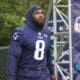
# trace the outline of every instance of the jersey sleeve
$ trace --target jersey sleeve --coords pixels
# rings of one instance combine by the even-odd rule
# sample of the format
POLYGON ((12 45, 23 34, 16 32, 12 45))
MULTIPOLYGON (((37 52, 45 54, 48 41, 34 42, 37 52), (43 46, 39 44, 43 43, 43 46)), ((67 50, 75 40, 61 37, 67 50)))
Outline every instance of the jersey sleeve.
POLYGON ((54 58, 53 57, 53 53, 52 55, 53 51, 51 47, 50 47, 47 54, 47 66, 49 70, 50 74, 54 74, 54 66, 53 62, 54 58))
POLYGON ((12 33, 12 36, 10 45, 8 51, 7 64, 7 79, 5 80, 13 80, 15 74, 16 68, 17 70, 17 66, 19 59, 19 58, 22 52, 21 47, 23 40, 23 35, 21 31, 15 29, 12 33))

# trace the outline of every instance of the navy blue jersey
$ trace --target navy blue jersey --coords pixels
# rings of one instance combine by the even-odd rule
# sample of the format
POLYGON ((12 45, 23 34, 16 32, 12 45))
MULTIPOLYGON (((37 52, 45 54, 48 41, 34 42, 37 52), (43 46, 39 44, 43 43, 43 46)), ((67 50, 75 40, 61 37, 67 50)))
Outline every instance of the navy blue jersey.
MULTIPOLYGON (((52 72, 52 68, 54 68, 50 65, 52 65, 52 61, 51 58, 52 60, 51 55, 53 54, 49 51, 51 51, 50 44, 49 36, 50 34, 45 27, 41 32, 35 31, 29 27, 25 25, 25 26, 17 28, 13 31, 13 34, 11 44, 9 48, 8 64, 8 73, 11 75, 13 75, 16 68, 19 68, 17 69, 22 68, 20 69, 28 68, 45 67, 50 66, 52 67, 50 71, 52 72)), ((25 74, 23 73, 22 73, 20 74, 25 74)), ((26 73, 27 75, 27 72, 26 73)))
POLYGON ((10 45, 8 52, 7 68, 7 80, 13 80, 14 73, 16 72, 16 75, 21 75, 18 77, 25 76, 28 74, 29 74, 26 69, 30 69, 43 68, 41 67, 46 68, 48 68, 51 75, 52 73, 53 75, 53 71, 52 56, 52 51, 50 38, 51 32, 45 27, 44 27, 40 30, 36 27, 33 25, 31 17, 29 17, 31 12, 31 10, 29 10, 28 13, 28 23, 26 25, 19 27, 15 28, 12 33, 12 37, 10 45))

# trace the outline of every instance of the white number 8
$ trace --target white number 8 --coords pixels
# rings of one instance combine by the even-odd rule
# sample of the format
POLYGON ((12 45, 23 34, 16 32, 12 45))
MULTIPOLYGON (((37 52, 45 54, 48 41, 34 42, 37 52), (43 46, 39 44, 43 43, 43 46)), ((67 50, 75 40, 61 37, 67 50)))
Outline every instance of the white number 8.
POLYGON ((36 48, 34 54, 34 59, 39 60, 43 60, 44 56, 45 43, 43 40, 37 40, 36 43, 36 48))

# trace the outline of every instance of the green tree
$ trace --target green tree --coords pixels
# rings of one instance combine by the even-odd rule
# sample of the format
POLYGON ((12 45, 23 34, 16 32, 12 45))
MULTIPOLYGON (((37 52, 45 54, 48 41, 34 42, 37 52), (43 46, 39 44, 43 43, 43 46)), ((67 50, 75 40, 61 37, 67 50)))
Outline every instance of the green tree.
POLYGON ((35 4, 40 4, 45 10, 46 11, 47 11, 48 5, 48 0, 0 0, 0 46, 2 46, 9 45, 11 34, 11 33, 14 27, 15 28, 16 27, 24 24, 24 20, 23 20, 26 14, 26 10, 31 6, 35 4))

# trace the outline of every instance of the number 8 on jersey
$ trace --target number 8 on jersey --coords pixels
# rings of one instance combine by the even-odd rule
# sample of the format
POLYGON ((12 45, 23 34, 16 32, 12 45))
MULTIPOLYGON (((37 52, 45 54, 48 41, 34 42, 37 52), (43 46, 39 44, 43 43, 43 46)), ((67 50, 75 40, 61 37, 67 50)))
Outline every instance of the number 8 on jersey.
POLYGON ((44 56, 45 43, 44 40, 37 40, 36 43, 34 55, 34 59, 37 60, 43 60, 44 56))

